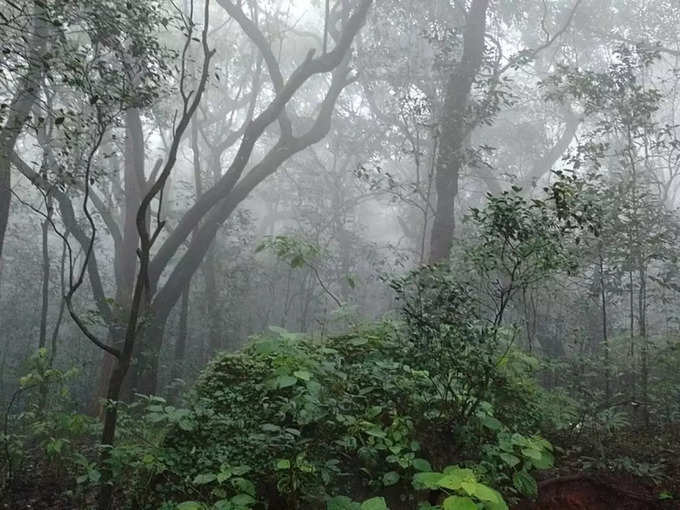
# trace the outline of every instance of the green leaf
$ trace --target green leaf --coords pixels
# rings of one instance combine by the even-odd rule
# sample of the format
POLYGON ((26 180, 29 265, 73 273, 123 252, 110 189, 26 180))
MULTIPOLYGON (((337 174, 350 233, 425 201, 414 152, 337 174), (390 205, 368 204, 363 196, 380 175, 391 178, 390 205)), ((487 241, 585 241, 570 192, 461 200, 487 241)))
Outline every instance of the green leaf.
POLYGON ((291 268, 297 268, 302 267, 305 263, 304 257, 299 254, 295 254, 290 261, 290 264, 291 268))
POLYGON ((524 456, 529 458, 533 460, 540 460, 542 456, 542 452, 536 449, 532 448, 522 448, 521 451, 524 456))
POLYGON ((554 464, 554 459, 553 454, 547 451, 542 451, 542 455, 540 460, 532 460, 533 465, 538 469, 546 469, 551 468, 554 464))
POLYGON ((670 492, 666 491, 663 491, 659 494, 658 499, 661 500, 670 500, 674 499, 672 494, 670 492))
POLYGON ((295 371, 293 375, 297 378, 305 381, 309 381, 312 377, 311 373, 305 370, 297 370, 299 371, 295 371))
POLYGON ((502 496, 495 490, 479 482, 462 481, 461 486, 468 495, 475 497, 481 501, 495 503, 499 504, 504 502, 502 496))
POLYGON ((485 415, 480 418, 482 425, 491 430, 496 431, 500 430, 503 426, 499 420, 492 416, 485 415))
POLYGON ((196 476, 193 480, 193 484, 198 485, 202 485, 213 482, 217 479, 216 475, 212 473, 207 473, 205 474, 200 474, 196 476))
POLYGON ((388 510, 388 508, 385 499, 381 497, 376 497, 365 501, 360 505, 360 510, 388 510))
POLYGON ((206 507, 201 503, 193 501, 186 501, 177 505, 176 510, 202 510, 206 507))
POLYGON ((518 471, 513 476, 513 486, 523 495, 529 497, 535 497, 538 492, 538 487, 536 482, 534 478, 530 475, 524 471, 518 471))
POLYGON ((466 497, 454 496, 450 496, 443 501, 442 506, 442 510, 477 510, 477 506, 472 499, 466 497))
POLYGON ((504 453, 500 453, 500 456, 503 461, 510 467, 514 467, 520 463, 520 459, 515 456, 511 454, 506 453, 502 452, 504 453))
POLYGON ((232 476, 232 471, 228 468, 224 469, 224 467, 217 475, 216 479, 218 483, 222 483, 228 479, 232 476))
POLYGON ((244 507, 249 506, 255 503, 256 501, 251 495, 247 494, 239 494, 231 498, 231 503, 237 506, 244 507))
POLYGON ((193 431, 195 428, 195 424, 193 421, 186 419, 179 419, 178 424, 179 428, 184 431, 193 431))
POLYGON ((443 476, 442 473, 434 472, 421 472, 417 473, 413 476, 412 485, 417 490, 421 490, 436 489, 440 487, 439 482, 443 476))
POLYGON ((296 384, 298 379, 296 377, 289 375, 279 375, 275 380, 275 386, 280 389, 281 389, 293 386, 296 384))
POLYGON ((246 465, 239 465, 231 468, 231 470, 235 475, 239 476, 244 474, 250 471, 251 470, 250 466, 246 465))
POLYGON ((412 460, 412 465, 414 469, 420 472, 431 472, 432 470, 430 463, 426 460, 421 458, 417 458, 412 460))
POLYGON ((278 459, 276 463, 276 469, 279 470, 287 470, 291 468, 291 464, 290 460, 286 459, 278 459))
POLYGON ((387 487, 394 485, 399 481, 400 477, 398 473, 394 471, 386 472, 383 476, 383 484, 387 487))
POLYGON ((458 490, 462 488, 462 484, 466 482, 469 483, 476 483, 474 473, 469 469, 464 469, 455 466, 447 468, 444 475, 439 481, 439 485, 440 487, 452 490, 458 490))
POLYGON ((234 488, 243 493, 251 494, 251 496, 255 496, 256 492, 255 485, 250 481, 243 478, 233 478, 230 482, 234 488))
POLYGON ((522 435, 518 433, 514 433, 511 437, 511 439, 512 443, 518 446, 530 446, 530 442, 527 438, 522 435))
POLYGON ((387 437, 387 434, 383 431, 377 428, 370 428, 372 429, 368 429, 364 430, 365 433, 371 436, 383 439, 387 437))
POLYGON ((353 501, 348 497, 346 496, 337 496, 328 500, 326 505, 327 510, 360 510, 360 504, 353 501))
POLYGON ((455 473, 470 481, 477 481, 474 473, 471 469, 465 468, 461 468, 456 465, 451 465, 444 468, 443 474, 447 475, 455 473))

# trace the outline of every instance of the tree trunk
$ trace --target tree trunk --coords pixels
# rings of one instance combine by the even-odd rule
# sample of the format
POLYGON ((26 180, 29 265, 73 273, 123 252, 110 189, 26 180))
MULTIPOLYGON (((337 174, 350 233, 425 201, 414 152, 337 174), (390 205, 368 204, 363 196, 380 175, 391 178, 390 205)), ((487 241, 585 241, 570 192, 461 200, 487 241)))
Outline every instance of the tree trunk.
POLYGON ((217 266, 215 241, 214 240, 206 256, 203 266, 203 270, 205 285, 206 310, 209 330, 208 335, 208 357, 212 357, 217 351, 225 347, 222 342, 223 332, 222 318, 218 306, 218 301, 219 297, 217 287, 217 266))
MULTIPOLYGON (((128 363, 121 360, 117 360, 110 379, 107 395, 108 404, 105 406, 104 417, 104 426, 101 438, 101 443, 104 447, 102 455, 102 465, 108 459, 109 449, 114 443, 117 419, 117 404, 120 398, 122 388, 129 365, 128 363)), ((113 485, 108 480, 104 480, 98 496, 98 510, 108 510, 112 507, 113 485)))
MULTIPOLYGON (((41 223, 42 247, 42 277, 41 300, 40 326, 38 348, 45 349, 47 342, 47 323, 49 304, 50 257, 49 256, 48 235, 52 213, 52 202, 50 196, 47 202, 47 218, 41 223)), ((40 384, 39 411, 42 413, 46 406, 49 387, 46 380, 40 384)), ((50 354, 49 360, 53 359, 50 354)))
POLYGON ((185 358, 187 342, 188 330, 189 302, 190 286, 187 286, 181 298, 178 331, 175 346, 174 357, 172 371, 172 380, 174 381, 183 378, 184 374, 185 358))
POLYGON ((139 240, 136 224, 136 215, 141 202, 141 198, 145 193, 145 165, 144 161, 145 153, 143 130, 139 110, 132 109, 125 113, 126 124, 125 157, 124 166, 124 180, 125 199, 123 217, 122 243, 120 253, 116 254, 121 273, 120 279, 117 283, 118 291, 119 306, 124 312, 129 306, 137 268, 137 251, 139 240))
POLYGON ((606 289, 604 271, 604 259, 601 250, 603 246, 600 246, 599 260, 601 305, 602 324, 605 378, 605 398, 608 403, 611 396, 610 385, 610 353, 608 333, 606 289))
MULTIPOLYGON (((273 102, 246 126, 240 145, 230 167, 219 181, 189 209, 163 243, 150 263, 148 276, 153 290, 169 261, 191 234, 193 240, 151 302, 152 324, 145 337, 140 359, 135 370, 136 391, 147 394, 155 392, 162 337, 168 314, 180 298, 184 289, 201 264, 219 229, 243 200, 263 181, 279 169, 282 164, 295 154, 322 140, 330 130, 332 117, 338 97, 348 84, 348 62, 351 44, 364 22, 372 0, 362 0, 350 17, 336 46, 332 51, 316 59, 311 56, 293 72, 273 102), (278 141, 263 158, 246 173, 244 172, 257 142, 270 124, 279 119, 286 127, 285 107, 300 87, 311 77, 322 72, 332 72, 331 82, 314 121, 306 132, 298 136, 283 130, 278 141)), ((232 15, 237 6, 229 1, 219 2, 232 15)), ((269 48, 259 48, 268 52, 269 48)))
POLYGON ((52 203, 51 198, 48 198, 47 207, 47 218, 41 223, 42 245, 42 277, 41 300, 40 329, 38 347, 40 349, 45 348, 47 341, 47 321, 49 301, 50 260, 49 255, 48 236, 52 214, 52 203))
POLYGON ((129 382, 132 394, 137 393, 144 395, 151 395, 157 393, 158 385, 158 378, 160 363, 160 354, 162 347, 165 328, 169 313, 161 314, 156 313, 151 320, 149 326, 144 329, 143 335, 136 343, 135 363, 129 378, 129 382))
MULTIPOLYGON (((144 142, 142 124, 139 110, 131 109, 125 112, 126 130, 124 161, 124 207, 123 211, 121 241, 114 254, 116 273, 116 300, 117 310, 109 327, 108 341, 110 345, 120 349, 124 341, 125 329, 124 324, 129 310, 137 267, 137 250, 139 239, 136 224, 136 214, 140 204, 145 185, 144 142)), ((98 415, 101 411, 99 401, 106 396, 116 360, 108 353, 103 353, 99 373, 98 382, 95 388, 91 405, 92 415, 98 415)), ((119 390, 124 400, 128 400, 132 391, 127 383, 119 390)))
POLYGON ((7 121, 0 131, 0 270, 2 262, 2 254, 10 210, 11 198, 11 178, 12 154, 38 96, 44 67, 42 59, 47 39, 47 28, 45 23, 42 3, 35 2, 32 17, 32 34, 28 41, 27 47, 31 50, 28 59, 28 68, 25 75, 19 81, 17 90, 9 105, 7 121))
POLYGON ((646 268, 641 264, 639 268, 639 279, 638 312, 639 316, 638 321, 639 333, 641 344, 641 397, 642 403, 641 408, 645 427, 649 428, 650 423, 649 418, 648 393, 648 337, 646 323, 646 268))
POLYGON ((634 315, 634 295, 633 272, 629 270, 629 318, 630 340, 629 353, 632 365, 631 384, 631 394, 633 401, 636 397, 637 393, 637 377, 636 372, 637 368, 636 360, 635 335, 634 326, 635 322, 634 315))
MULTIPOLYGON (((218 294, 216 284, 217 278, 215 250, 215 242, 213 241, 208 251, 203 268, 203 273, 205 285, 205 305, 208 324, 208 343, 207 356, 210 357, 221 347, 220 342, 222 328, 220 316, 217 309, 218 294)), ((201 197, 204 191, 202 168, 201 163, 197 123, 195 119, 192 123, 191 137, 193 157, 194 183, 197 202, 201 197)), ((209 164, 213 168, 213 172, 217 172, 220 167, 220 153, 211 151, 209 160, 209 164)), ((219 175, 214 173, 215 181, 219 181, 219 175)), ((195 230, 192 236, 192 242, 195 237, 195 230)))
POLYGON ((430 241, 430 263, 444 262, 448 259, 453 240, 455 225, 455 201, 458 191, 460 173, 465 164, 465 149, 466 139, 477 121, 468 114, 468 104, 473 85, 483 62, 485 48, 486 18, 489 0, 474 0, 468 12, 463 37, 463 54, 461 60, 451 73, 447 87, 443 115, 440 123, 439 148, 435 173, 435 184, 437 197, 430 241))

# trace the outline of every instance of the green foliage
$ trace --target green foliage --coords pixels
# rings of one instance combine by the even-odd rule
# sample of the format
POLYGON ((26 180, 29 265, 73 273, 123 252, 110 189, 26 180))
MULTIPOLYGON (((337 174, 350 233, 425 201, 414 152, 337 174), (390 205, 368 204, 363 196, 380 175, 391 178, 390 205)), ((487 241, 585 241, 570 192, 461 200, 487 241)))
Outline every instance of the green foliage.
POLYGON ((273 237, 267 237, 256 249, 256 253, 268 250, 272 251, 278 259, 282 260, 289 264, 293 269, 309 265, 320 256, 321 252, 319 247, 305 241, 286 236, 277 236, 273 237))
POLYGON ((405 321, 408 340, 404 345, 409 357, 420 367, 425 370, 435 389, 426 411, 426 416, 433 421, 445 415, 454 423, 462 424, 474 413, 478 405, 486 396, 490 387, 498 374, 496 367, 502 353, 501 344, 507 340, 503 331, 476 318, 475 308, 477 303, 470 287, 460 282, 456 275, 444 268, 427 266, 391 283, 402 303, 402 313, 405 321))
POLYGON ((530 472, 537 470, 552 468, 554 461, 551 444, 539 436, 527 437, 517 432, 513 433, 502 427, 498 434, 496 443, 484 445, 483 449, 484 455, 480 466, 488 478, 494 480, 497 486, 505 489, 509 492, 532 498, 537 495, 537 484, 530 472))
MULTIPOLYGON (((253 478, 274 484, 278 495, 292 505, 311 498, 326 499, 327 490, 335 488, 342 492, 344 478, 350 473, 359 478, 367 478, 367 486, 393 485, 417 458, 419 444, 413 440, 414 423, 408 416, 412 402, 404 402, 400 389, 406 387, 426 389, 427 380, 396 359, 397 346, 384 340, 390 333, 387 328, 373 335, 352 336, 336 339, 324 345, 315 345, 282 331, 277 336, 259 339, 242 354, 224 355, 213 362, 198 385, 196 394, 200 407, 194 411, 198 425, 196 430, 188 431, 175 427, 165 444, 184 452, 188 447, 195 448, 191 465, 180 466, 194 474, 217 473, 227 458, 230 464, 250 464, 253 478)), ((202 489, 208 497, 216 481, 211 479, 202 489)), ((262 485, 258 488, 261 496, 264 490, 262 485)))
POLYGON ((492 510, 507 510, 508 507, 500 493, 488 486, 479 482, 473 470, 453 465, 447 467, 441 472, 424 472, 416 474, 413 478, 413 487, 417 490, 442 490, 446 496, 440 508, 445 510, 452 509, 481 508, 492 510))
POLYGON ((38 349, 25 363, 25 375, 20 378, 20 386, 15 392, 5 412, 5 426, 0 437, 0 472, 3 487, 21 476, 26 476, 25 470, 34 469, 33 463, 39 463, 42 469, 55 469, 79 479, 86 470, 86 477, 97 480, 98 472, 86 457, 87 449, 81 446, 92 440, 97 430, 96 420, 73 411, 76 407, 69 397, 68 384, 78 372, 74 368, 64 371, 53 367, 47 349, 38 349))
MULTIPOLYGON (((200 504, 204 508, 232 508, 237 502, 282 504, 289 508, 316 508, 325 501, 332 508, 382 508, 382 498, 370 498, 386 490, 395 491, 416 505, 418 497, 409 481, 433 470, 423 445, 433 430, 432 422, 452 424, 462 417, 451 407, 439 406, 442 375, 419 365, 419 358, 413 360, 411 347, 393 324, 386 323, 375 328, 316 343, 274 327, 271 334, 257 338, 244 352, 217 356, 200 378, 189 409, 177 409, 156 396, 145 401, 146 413, 132 421, 127 410, 122 417, 122 442, 110 453, 117 479, 137 480, 127 497, 138 508, 153 508, 159 505, 200 504), (364 494, 368 499, 359 507, 339 494, 364 494), (140 434, 149 439, 147 445, 133 438, 140 434)), ((526 473, 538 465, 547 467, 549 451, 541 441, 516 434, 513 452, 523 461, 522 466, 508 466, 500 457, 489 454, 479 467, 479 475, 491 479, 502 472, 508 481, 517 470, 526 473)), ((459 447, 469 448, 470 460, 485 442, 496 442, 508 428, 493 416, 493 404, 480 400, 477 413, 468 417, 467 423, 458 424, 460 433, 469 435, 460 439, 459 447), (473 430, 483 430, 479 437, 472 436, 473 430)), ((459 493, 454 490, 450 495, 490 504, 495 500, 475 475, 459 493)), ((445 508, 455 508, 452 498, 445 508)))
MULTIPOLYGON (((478 244, 467 252, 467 257, 472 260, 473 266, 487 279, 499 273, 506 282, 505 288, 498 289, 498 293, 504 292, 510 294, 517 290, 539 282, 554 272, 560 270, 572 270, 576 263, 572 253, 566 249, 565 239, 578 225, 573 224, 569 217, 563 218, 559 210, 548 201, 525 198, 518 187, 495 196, 489 194, 487 203, 483 209, 472 209, 472 218, 480 228, 478 244)), ((553 193, 553 197, 560 197, 556 202, 561 204, 564 200, 561 195, 553 193)))

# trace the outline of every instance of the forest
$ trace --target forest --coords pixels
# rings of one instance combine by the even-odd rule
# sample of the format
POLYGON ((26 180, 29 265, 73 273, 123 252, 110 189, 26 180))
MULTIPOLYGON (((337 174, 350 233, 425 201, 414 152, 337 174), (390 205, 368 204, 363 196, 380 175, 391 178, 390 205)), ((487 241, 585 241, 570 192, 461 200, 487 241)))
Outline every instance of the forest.
POLYGON ((0 509, 201 510, 680 510, 680 112, 680 2, 664 0, 0 0, 0 509))

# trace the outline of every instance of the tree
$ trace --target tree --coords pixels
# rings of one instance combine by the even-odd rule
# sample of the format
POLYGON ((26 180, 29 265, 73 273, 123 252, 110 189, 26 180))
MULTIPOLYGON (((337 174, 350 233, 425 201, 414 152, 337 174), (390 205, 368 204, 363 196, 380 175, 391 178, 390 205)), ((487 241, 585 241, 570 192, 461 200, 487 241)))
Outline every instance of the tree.
POLYGON ((472 89, 484 61, 487 11, 489 7, 489 0, 474 0, 465 14, 465 27, 463 33, 463 52, 459 62, 451 71, 445 94, 445 99, 440 126, 440 135, 435 173, 436 203, 431 235, 429 261, 434 262, 444 261, 448 259, 452 243, 455 224, 454 202, 458 191, 458 183, 461 170, 465 163, 466 139, 477 122, 469 107, 469 100, 472 89))
MULTIPOLYGON (((615 59, 606 72, 592 72, 563 68, 546 85, 554 88, 550 96, 579 102, 584 111, 585 117, 593 122, 593 127, 568 161, 574 170, 603 173, 604 184, 594 189, 601 209, 599 231, 601 237, 596 242, 596 250, 602 314, 605 355, 605 392, 609 398, 609 353, 606 306, 606 275, 613 270, 618 280, 628 278, 630 351, 629 355, 633 363, 632 398, 637 398, 637 358, 639 352, 642 411, 645 424, 649 425, 648 403, 650 333, 648 322, 648 311, 650 274, 663 269, 662 263, 673 259, 678 232, 677 217, 667 207, 667 186, 657 186, 657 169, 664 166, 656 163, 678 158, 680 145, 672 126, 660 124, 657 118, 662 95, 657 88, 645 84, 645 75, 659 57, 658 51, 642 47, 633 48, 623 45, 616 50, 615 59), (637 319, 637 335, 634 326, 637 319)), ((659 275, 652 278, 660 281, 659 275)))
MULTIPOLYGON (((148 308, 149 286, 148 270, 151 250, 164 226, 160 216, 162 192, 175 165, 182 138, 200 102, 207 83, 213 51, 208 46, 209 15, 210 3, 205 1, 203 26, 200 41, 203 57, 202 67, 194 89, 187 90, 186 54, 195 32, 192 3, 178 78, 178 86, 182 104, 172 131, 172 139, 166 159, 146 182, 142 164, 136 195, 129 188, 131 205, 127 210, 126 225, 133 225, 136 230, 133 246, 139 259, 137 268, 133 262, 134 286, 125 321, 123 342, 112 344, 103 339, 80 314, 74 302, 74 297, 84 283, 87 271, 103 310, 107 310, 94 254, 99 231, 89 204, 92 200, 104 216, 101 200, 93 199, 92 187, 97 179, 101 161, 107 158, 102 149, 104 141, 121 114, 125 114, 128 130, 134 129, 135 111, 153 101, 158 83, 158 73, 166 69, 153 30, 167 22, 154 2, 127 7, 122 15, 109 20, 86 9, 84 18, 76 5, 75 10, 90 44, 75 48, 75 56, 69 56, 60 61, 62 77, 76 92, 85 92, 85 101, 59 96, 61 102, 81 108, 77 113, 72 109, 53 119, 54 125, 64 130, 64 144, 57 153, 52 142, 38 132, 37 137, 44 153, 44 162, 58 174, 36 173, 13 152, 12 162, 45 193, 47 205, 51 207, 51 193, 58 200, 65 230, 61 230, 54 222, 49 208, 45 217, 67 247, 69 264, 68 285, 63 298, 72 319, 90 341, 115 359, 113 370, 108 381, 107 398, 101 441, 103 482, 98 501, 98 508, 109 509, 112 503, 111 469, 108 465, 108 455, 115 438, 118 402, 148 308), (85 219, 85 227, 76 220, 71 200, 61 188, 66 175, 82 190, 82 209, 85 219), (69 239, 70 232, 74 234, 84 254, 80 264, 69 239), (152 228, 151 204, 157 198, 156 226, 152 228), (113 66, 120 66, 119 74, 114 73, 113 66), (93 66, 98 72, 83 72, 93 66)), ((52 25, 62 26, 61 16, 69 12, 60 5, 49 13, 52 25)), ((64 50, 72 45, 65 31, 59 41, 64 50)), ((132 146, 130 161, 140 152, 132 146)), ((43 92, 51 106, 50 89, 43 92)), ((140 139, 128 138, 132 144, 140 139)), ((38 123, 46 122, 41 116, 38 123)))
POLYGON ((8 13, 8 17, 3 16, 3 22, 0 27, 5 33, 5 27, 10 32, 17 28, 25 31, 25 39, 12 38, 8 41, 4 40, 7 35, 3 34, 3 54, 9 56, 6 62, 4 55, 0 71, 5 71, 4 67, 21 69, 22 73, 14 90, 10 92, 12 96, 8 104, 3 103, 0 108, 0 183, 0 272, 2 268, 2 253, 9 216, 11 199, 11 155, 30 118, 32 109, 38 97, 38 92, 47 64, 44 55, 49 32, 47 25, 46 13, 42 2, 29 2, 20 6, 2 1, 8 13))
POLYGON ((237 207, 258 185, 275 172, 290 157, 322 139, 329 131, 335 102, 346 86, 356 80, 348 67, 352 41, 362 26, 372 0, 361 0, 353 10, 341 9, 334 13, 334 19, 344 20, 342 32, 338 33, 334 49, 317 57, 312 49, 285 81, 279 64, 264 35, 255 23, 247 17, 239 5, 228 0, 219 0, 219 4, 238 24, 259 50, 265 63, 275 95, 273 100, 254 118, 245 122, 240 143, 230 166, 213 186, 204 192, 194 205, 185 212, 174 229, 163 242, 149 264, 150 300, 153 318, 144 345, 144 351, 139 352, 138 370, 133 385, 136 391, 147 394, 155 393, 159 356, 162 345, 164 325, 173 307, 203 260, 219 228, 231 215, 237 207), (331 80, 315 117, 308 122, 308 128, 298 135, 294 133, 293 124, 285 109, 296 94, 313 76, 332 72, 331 80), (270 125, 278 120, 280 137, 256 165, 245 171, 256 144, 270 125), (169 272, 167 279, 161 284, 161 276, 189 236, 193 236, 188 248, 169 272))

